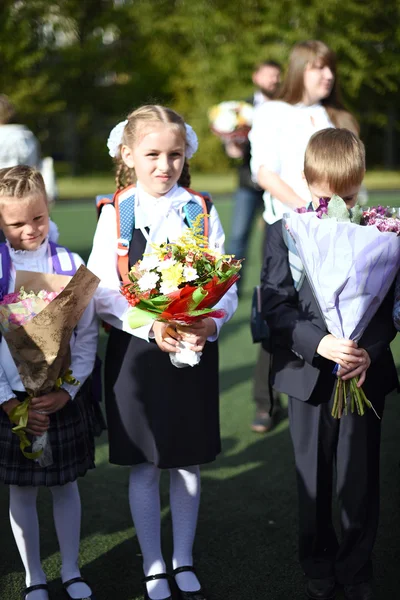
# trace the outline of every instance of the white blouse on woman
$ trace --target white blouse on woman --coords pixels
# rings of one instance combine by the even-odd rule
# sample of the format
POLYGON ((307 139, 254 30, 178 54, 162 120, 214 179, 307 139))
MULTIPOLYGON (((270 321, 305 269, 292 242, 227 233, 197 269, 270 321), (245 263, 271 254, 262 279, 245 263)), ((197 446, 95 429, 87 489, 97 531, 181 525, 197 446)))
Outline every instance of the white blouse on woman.
MULTIPOLYGON (((324 107, 320 103, 309 106, 300 103, 295 105, 280 101, 272 101, 264 104, 255 111, 253 123, 249 136, 251 144, 251 169, 255 181, 261 166, 275 173, 301 197, 305 200, 309 200, 309 192, 303 174, 305 149, 311 136, 316 132, 325 128, 334 127, 324 107)), ((263 215, 265 221, 270 224, 280 219, 290 208, 274 197, 266 190, 264 196, 265 211, 263 215)))

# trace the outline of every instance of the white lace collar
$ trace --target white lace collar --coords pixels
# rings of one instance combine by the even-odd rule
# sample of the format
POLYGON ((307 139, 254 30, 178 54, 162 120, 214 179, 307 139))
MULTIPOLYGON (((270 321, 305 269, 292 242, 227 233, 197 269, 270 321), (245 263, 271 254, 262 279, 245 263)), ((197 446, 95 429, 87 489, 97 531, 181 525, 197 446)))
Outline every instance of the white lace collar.
POLYGON ((30 260, 41 260, 45 258, 48 250, 48 236, 39 247, 35 250, 16 250, 12 247, 7 239, 6 244, 9 250, 11 259, 13 263, 17 264, 21 264, 26 262, 30 260))

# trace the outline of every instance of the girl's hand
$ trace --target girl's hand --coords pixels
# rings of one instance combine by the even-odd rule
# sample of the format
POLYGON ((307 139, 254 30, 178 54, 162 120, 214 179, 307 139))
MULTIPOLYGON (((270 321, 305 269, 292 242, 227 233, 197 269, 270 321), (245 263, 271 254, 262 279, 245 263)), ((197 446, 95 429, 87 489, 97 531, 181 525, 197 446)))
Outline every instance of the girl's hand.
POLYGON ((366 373, 371 363, 370 357, 365 349, 360 349, 362 352, 362 361, 359 366, 355 367, 344 368, 340 368, 338 375, 342 380, 348 380, 359 375, 359 379, 357 383, 357 387, 361 387, 366 379, 366 373))
POLYGON ((177 331, 175 327, 171 324, 154 321, 152 328, 155 338, 155 340, 159 348, 164 352, 180 352, 178 345, 182 337, 177 331))
MULTIPOLYGON (((48 429, 50 422, 49 417, 45 414, 39 414, 29 406, 28 413, 28 421, 26 429, 27 432, 36 436, 40 436, 44 434, 48 429)), ((12 399, 2 404, 2 408, 9 417, 11 411, 21 403, 16 399, 12 399)))
POLYGON ((61 390, 54 391, 40 397, 32 398, 30 405, 34 411, 41 412, 47 414, 51 414, 56 412, 62 409, 67 403, 70 400, 70 396, 66 390, 60 389, 61 390))
POLYGON ((208 338, 216 333, 217 328, 215 322, 212 318, 208 317, 190 326, 177 326, 177 331, 182 335, 182 340, 191 344, 193 351, 198 352, 202 351, 208 338))
POLYGON ((337 338, 330 333, 322 338, 317 348, 316 352, 321 356, 338 364, 345 370, 353 370, 362 365, 365 361, 364 354, 365 351, 357 346, 356 342, 345 339, 337 338))

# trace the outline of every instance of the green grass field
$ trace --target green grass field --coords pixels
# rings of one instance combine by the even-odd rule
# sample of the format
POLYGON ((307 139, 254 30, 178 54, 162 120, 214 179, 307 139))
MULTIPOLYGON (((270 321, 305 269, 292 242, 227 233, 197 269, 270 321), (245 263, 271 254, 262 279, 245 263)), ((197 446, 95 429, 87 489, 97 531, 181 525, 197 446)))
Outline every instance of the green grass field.
MULTIPOLYGON (((249 311, 252 286, 257 283, 260 266, 261 226, 256 224, 249 254, 245 290, 235 317, 225 327, 221 336, 221 421, 223 452, 216 462, 204 468, 202 500, 195 550, 195 559, 200 576, 213 600, 267 599, 271 600, 304 599, 304 580, 297 561, 296 521, 297 515, 295 474, 287 420, 283 419, 274 430, 265 436, 253 434, 249 427, 253 414, 252 377, 258 347, 251 343, 249 331, 249 311)), ((81 557, 82 574, 90 580, 99 600, 135 600, 141 597, 141 557, 130 516, 127 495, 129 469, 108 465, 106 434, 97 443, 97 468, 80 481, 83 510, 81 557)), ((393 394, 388 400, 383 426, 382 459, 382 510, 381 525, 375 550, 378 600, 397 597, 400 542, 400 520, 399 501, 400 491, 399 396, 393 394)), ((8 494, 5 486, 0 492, 1 536, 0 545, 0 600, 18 600, 24 584, 22 569, 8 521, 8 494)), ((61 241, 87 258, 95 225, 94 207, 87 203, 59 203, 52 214, 61 229, 61 241)), ((40 490, 39 508, 42 537, 41 550, 53 600, 63 599, 59 577, 60 564, 48 490, 40 490)), ((172 545, 168 497, 168 476, 166 472, 162 477, 163 534, 165 557, 169 563, 172 545)), ((229 230, 231 203, 228 196, 214 196, 224 226, 229 230)), ((400 194, 373 197, 373 203, 400 205, 400 194)), ((400 340, 393 347, 400 366, 400 340)), ((103 352, 105 339, 102 335, 101 348, 103 352)))

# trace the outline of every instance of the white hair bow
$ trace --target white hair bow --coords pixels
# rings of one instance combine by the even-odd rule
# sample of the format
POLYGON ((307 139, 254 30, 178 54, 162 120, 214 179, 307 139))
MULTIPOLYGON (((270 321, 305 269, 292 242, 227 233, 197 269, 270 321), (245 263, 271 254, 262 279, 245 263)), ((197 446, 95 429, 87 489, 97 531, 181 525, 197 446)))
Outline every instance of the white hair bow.
MULTIPOLYGON (((122 142, 123 132, 128 120, 124 120, 117 124, 110 132, 107 142, 107 146, 109 150, 109 155, 114 158, 117 156, 119 148, 122 142)), ((192 127, 185 123, 186 135, 186 145, 185 156, 188 160, 194 155, 198 148, 198 139, 196 134, 192 127)))

